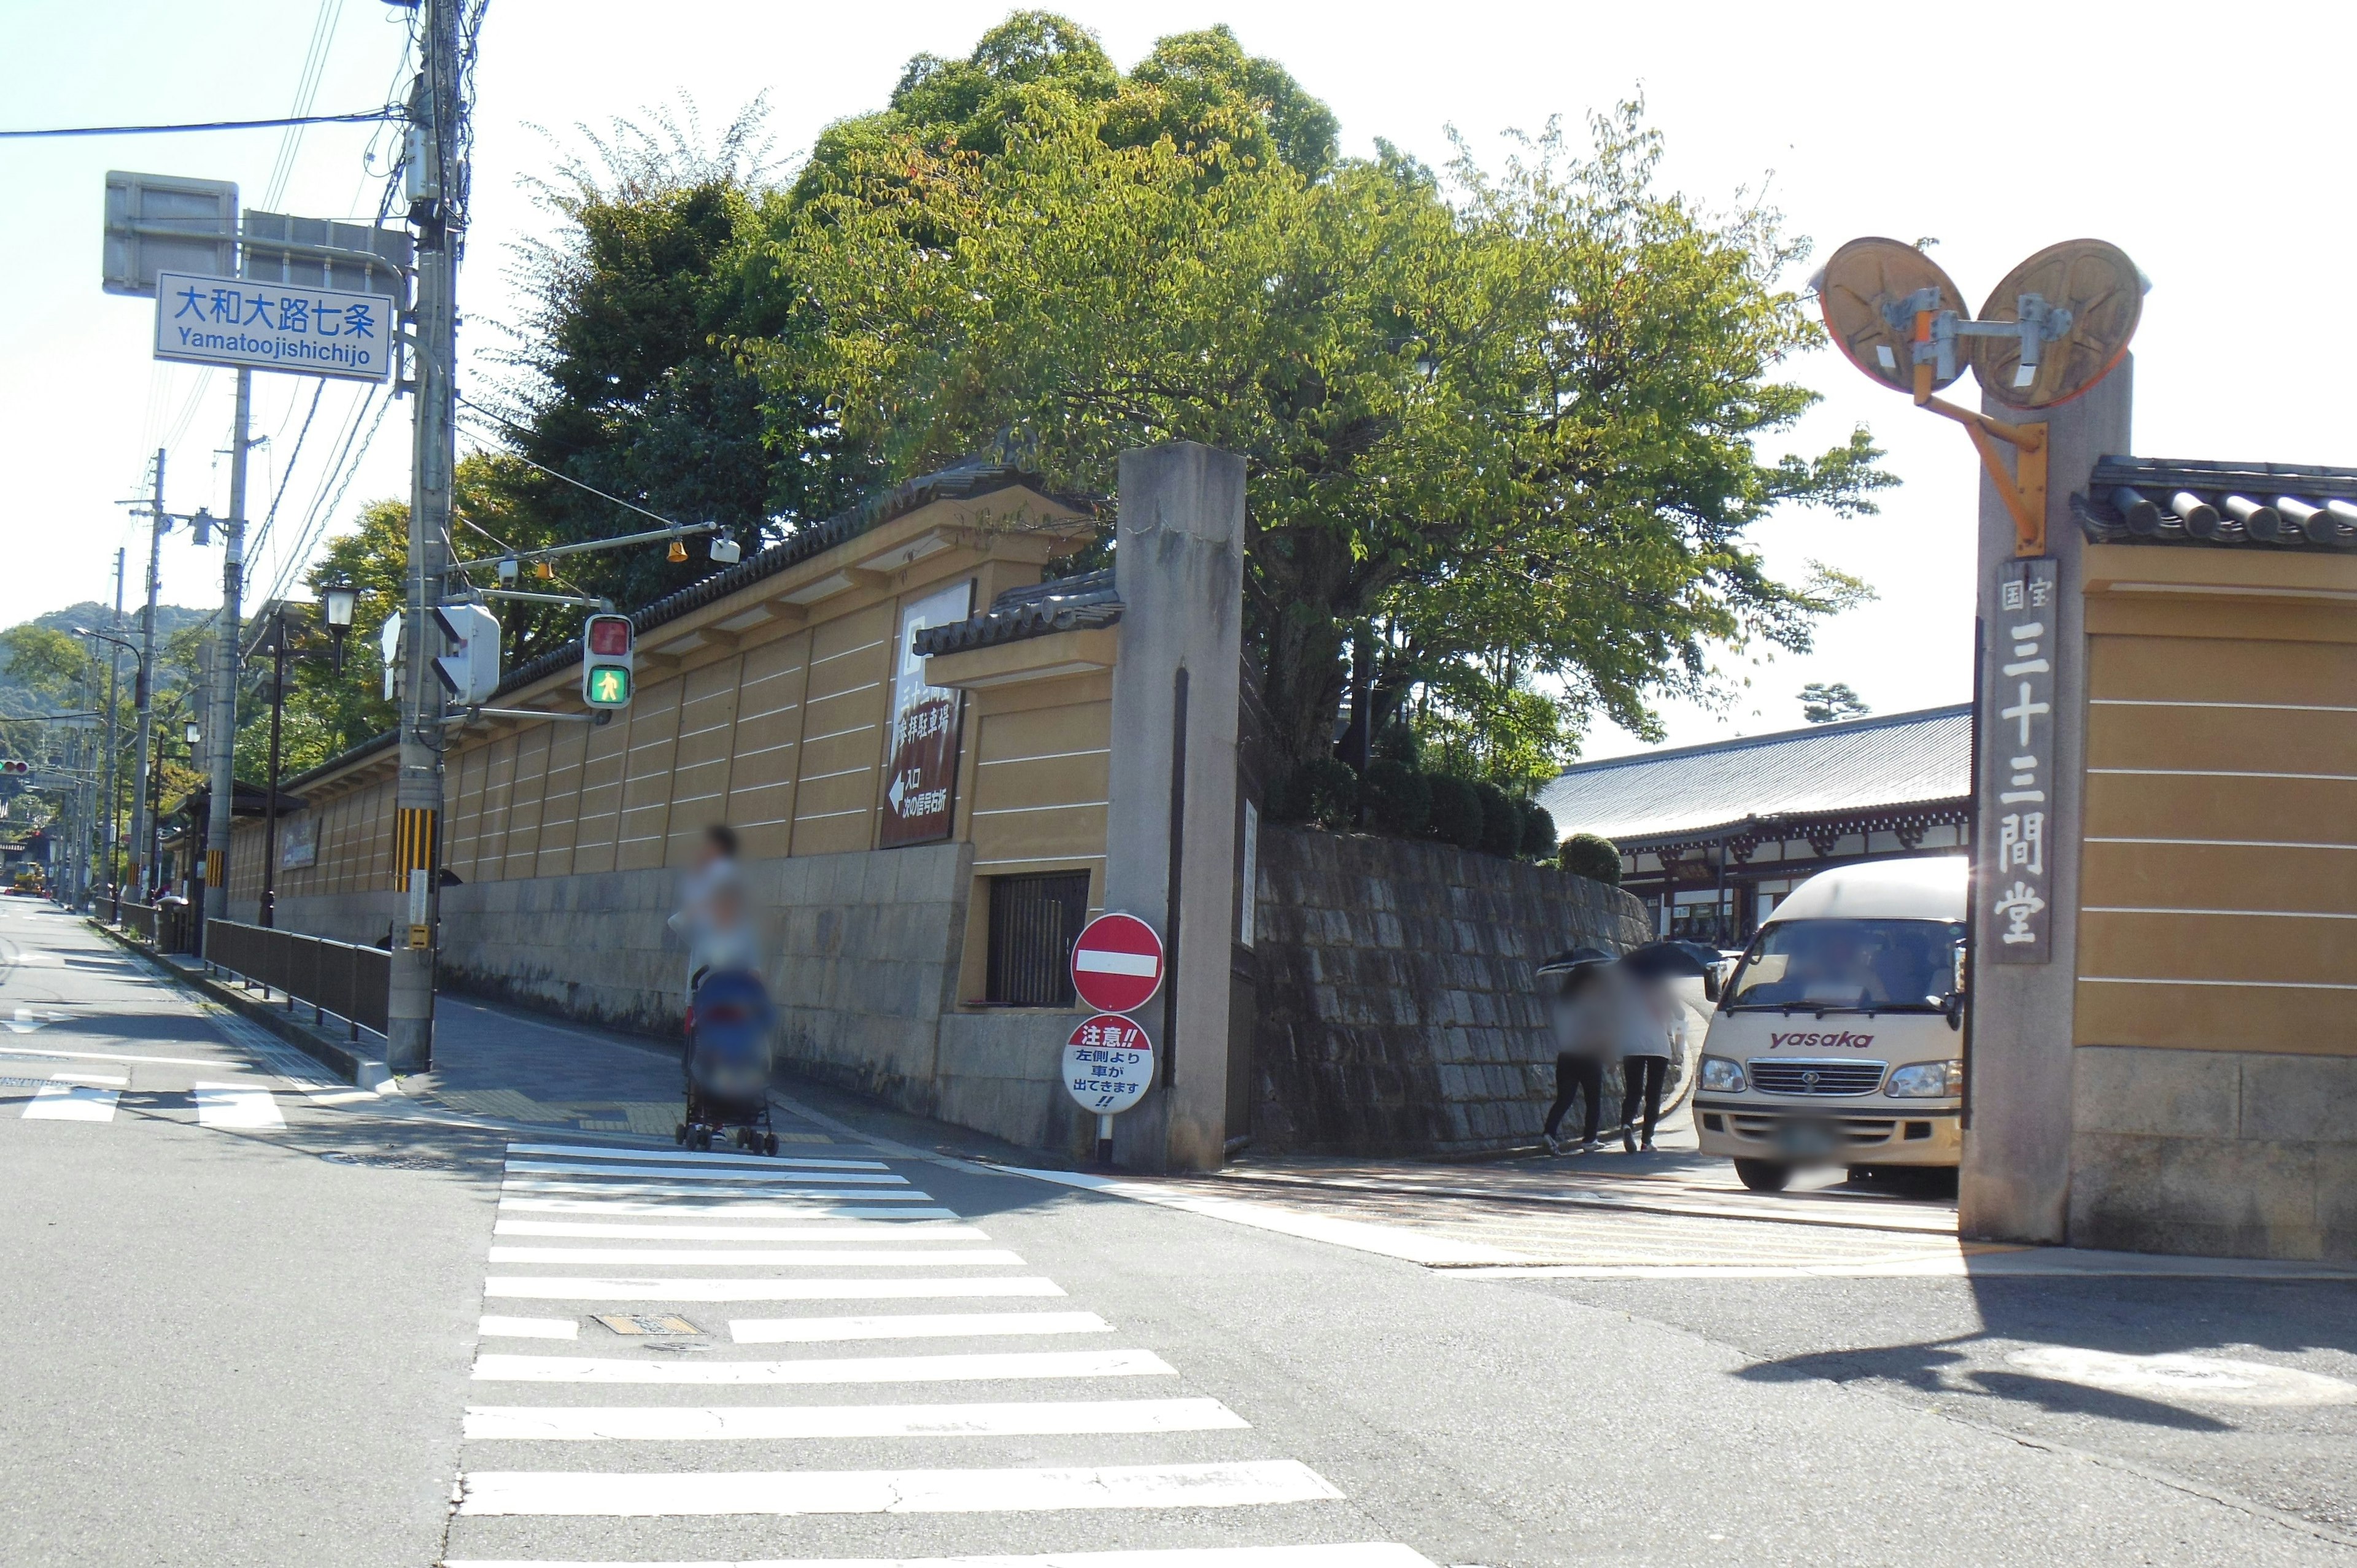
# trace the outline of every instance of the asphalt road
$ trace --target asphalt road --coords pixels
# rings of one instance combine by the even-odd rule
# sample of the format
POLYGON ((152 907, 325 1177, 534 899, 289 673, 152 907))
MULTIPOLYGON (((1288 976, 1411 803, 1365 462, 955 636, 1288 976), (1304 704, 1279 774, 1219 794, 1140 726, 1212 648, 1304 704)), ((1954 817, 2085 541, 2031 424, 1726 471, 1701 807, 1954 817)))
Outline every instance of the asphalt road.
POLYGON ((1281 1194, 1177 1208, 1007 1173, 939 1151, 954 1134, 813 1093, 778 1113, 786 1163, 691 1159, 642 1136, 677 1079, 661 1052, 455 1001, 445 1011, 438 1072, 400 1098, 340 1095, 72 921, 11 899, 0 910, 0 1023, 14 1018, 0 1062, 0 1233, 17 1314, 0 1364, 0 1562, 36 1563, 1001 1563, 1009 1568, 1534 1568, 1561 1563, 2357 1563, 2351 1504, 2357 1286, 2118 1280, 1567 1278, 1426 1266, 1383 1251, 1416 1251, 1418 1210, 1397 1205, 1320 1228, 1281 1194))

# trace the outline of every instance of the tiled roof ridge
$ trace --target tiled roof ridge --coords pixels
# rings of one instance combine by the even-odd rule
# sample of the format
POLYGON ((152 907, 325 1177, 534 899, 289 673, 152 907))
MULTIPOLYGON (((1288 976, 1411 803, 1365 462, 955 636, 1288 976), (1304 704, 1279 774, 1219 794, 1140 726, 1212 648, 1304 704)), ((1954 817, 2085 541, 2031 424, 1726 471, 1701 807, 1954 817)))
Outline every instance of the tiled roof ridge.
MULTIPOLYGON (((643 634, 749 585, 790 568, 932 501, 947 499, 972 499, 1008 489, 1028 488, 1055 501, 1086 510, 1086 501, 1049 490, 1036 471, 1013 465, 969 461, 903 482, 792 534, 737 564, 630 612, 635 630, 643 634)), ((577 642, 554 648, 508 673, 495 692, 495 698, 523 688, 580 661, 577 642)), ((282 782, 281 790, 301 787, 396 744, 399 732, 388 730, 282 782)))
POLYGON ((1116 592, 1114 571, 1110 567, 1001 591, 986 608, 963 621, 923 628, 916 634, 912 643, 917 653, 930 657, 1009 643, 1058 631, 1110 626, 1120 621, 1124 607, 1116 592))
POLYGON ((1599 773, 1610 769, 1911 725, 1970 716, 1973 705, 1968 702, 1823 724, 1811 724, 1786 730, 1633 753, 1619 757, 1573 764, 1556 778, 1599 773))

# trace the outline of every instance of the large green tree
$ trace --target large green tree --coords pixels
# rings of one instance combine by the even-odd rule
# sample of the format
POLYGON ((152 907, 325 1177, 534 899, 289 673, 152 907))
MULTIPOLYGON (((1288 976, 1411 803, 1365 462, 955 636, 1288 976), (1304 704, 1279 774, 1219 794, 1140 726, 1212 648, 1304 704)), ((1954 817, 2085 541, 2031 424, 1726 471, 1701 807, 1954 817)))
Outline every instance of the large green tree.
POLYGON ((1161 439, 1201 440, 1247 457, 1252 624, 1282 757, 1303 763, 1329 750, 1353 634, 1383 650, 1379 686, 1501 699, 1550 686, 1556 755, 1590 709, 1644 729, 1652 694, 1706 685, 1710 650, 1760 639, 1794 649, 1855 585, 1776 582, 1741 537, 1770 507, 1792 502, 1864 511, 1881 476, 1866 434, 1806 458, 1760 450, 1814 401, 1774 372, 1817 337, 1801 299, 1778 282, 1803 254, 1763 209, 1715 216, 1656 188, 1659 143, 1632 105, 1592 122, 1593 145, 1576 156, 1551 132, 1492 175, 1465 156, 1447 177, 1391 151, 1309 170, 1210 139, 1108 137, 1118 97, 1030 96, 994 152, 888 136, 849 153, 774 250, 808 289, 809 329, 754 351, 775 384, 829 386, 841 424, 900 474, 941 464, 1008 429, 1023 432, 1055 480, 1103 494, 1122 448, 1161 439))

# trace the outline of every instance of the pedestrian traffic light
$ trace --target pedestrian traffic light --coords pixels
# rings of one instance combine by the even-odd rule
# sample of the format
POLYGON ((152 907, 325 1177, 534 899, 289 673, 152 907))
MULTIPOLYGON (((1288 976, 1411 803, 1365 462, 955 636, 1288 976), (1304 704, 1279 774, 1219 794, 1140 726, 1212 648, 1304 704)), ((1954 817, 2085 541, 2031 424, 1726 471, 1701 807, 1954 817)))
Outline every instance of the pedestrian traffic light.
POLYGON ((451 697, 463 705, 479 705, 490 699, 500 682, 500 624, 496 615, 484 606, 461 604, 436 607, 433 612, 439 629, 456 647, 452 653, 434 659, 434 671, 451 697))
POLYGON ((618 709, 628 706, 634 693, 634 628, 628 615, 600 614, 588 618, 583 635, 582 681, 581 693, 584 701, 593 708, 618 709))

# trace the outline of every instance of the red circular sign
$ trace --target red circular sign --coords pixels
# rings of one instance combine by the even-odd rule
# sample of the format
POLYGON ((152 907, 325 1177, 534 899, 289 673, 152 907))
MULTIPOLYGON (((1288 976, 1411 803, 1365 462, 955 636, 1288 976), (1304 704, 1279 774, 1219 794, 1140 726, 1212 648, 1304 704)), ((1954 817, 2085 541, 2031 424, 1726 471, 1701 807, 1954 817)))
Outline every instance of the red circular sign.
POLYGON ((1105 1013, 1126 1013, 1143 1005, 1157 990, 1164 974, 1164 950, 1158 935, 1143 921, 1126 914, 1108 913, 1090 922, 1077 939, 1072 951, 1071 971, 1076 992, 1086 1004, 1105 1013))

